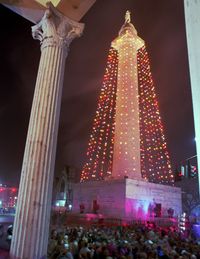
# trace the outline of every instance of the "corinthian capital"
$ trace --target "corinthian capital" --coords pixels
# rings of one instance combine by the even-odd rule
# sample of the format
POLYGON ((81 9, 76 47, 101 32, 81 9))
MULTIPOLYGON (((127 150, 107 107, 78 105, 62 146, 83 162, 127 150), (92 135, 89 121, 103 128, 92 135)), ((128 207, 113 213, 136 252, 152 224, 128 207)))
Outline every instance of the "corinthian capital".
POLYGON ((41 49, 44 49, 45 47, 54 46, 68 47, 72 40, 77 37, 80 37, 84 28, 84 24, 74 21, 66 17, 59 12, 58 13, 57 9, 50 3, 47 4, 48 10, 47 8, 43 17, 39 23, 33 26, 32 27, 32 35, 34 39, 36 39, 40 40, 41 45, 41 49))

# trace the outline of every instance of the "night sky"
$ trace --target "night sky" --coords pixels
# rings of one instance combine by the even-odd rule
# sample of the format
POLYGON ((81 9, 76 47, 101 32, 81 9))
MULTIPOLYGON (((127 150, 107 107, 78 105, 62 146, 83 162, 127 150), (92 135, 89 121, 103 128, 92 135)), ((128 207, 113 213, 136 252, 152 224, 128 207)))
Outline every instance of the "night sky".
MULTIPOLYGON (((173 166, 196 153, 195 147, 193 117, 186 41, 184 15, 183 0, 178 0, 98 0, 81 21, 85 23, 85 29, 82 37, 72 42, 66 64, 57 151, 56 166, 56 176, 66 164, 80 170, 86 157, 85 155, 93 119, 97 105, 97 99, 100 92, 107 56, 111 41, 116 37, 124 21, 125 10, 129 9, 132 14, 132 21, 136 28, 140 37, 145 40, 151 63, 151 70, 155 85, 170 155, 173 166)), ((0 49, 0 182, 18 185, 19 182, 28 125, 36 78, 40 55, 39 41, 33 40, 31 34, 31 28, 32 24, 28 21, 0 5, 0 30, 1 34, 0 49)))

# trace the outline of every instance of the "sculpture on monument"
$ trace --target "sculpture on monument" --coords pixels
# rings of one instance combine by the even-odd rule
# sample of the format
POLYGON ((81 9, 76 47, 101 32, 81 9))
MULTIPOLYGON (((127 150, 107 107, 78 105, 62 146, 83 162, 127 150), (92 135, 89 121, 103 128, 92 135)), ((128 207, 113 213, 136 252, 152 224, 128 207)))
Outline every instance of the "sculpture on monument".
POLYGON ((125 16, 125 23, 130 23, 131 21, 131 14, 129 10, 127 10, 125 16))

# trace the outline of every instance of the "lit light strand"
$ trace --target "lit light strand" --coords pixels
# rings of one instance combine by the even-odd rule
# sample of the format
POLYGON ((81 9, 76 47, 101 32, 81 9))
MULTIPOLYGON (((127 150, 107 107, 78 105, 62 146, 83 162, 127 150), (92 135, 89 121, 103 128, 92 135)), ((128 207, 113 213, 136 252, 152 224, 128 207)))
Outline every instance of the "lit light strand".
POLYGON ((98 102, 97 109, 88 145, 87 154, 87 163, 85 164, 81 173, 81 181, 96 180, 101 180, 107 177, 111 176, 112 165, 113 155, 114 131, 115 127, 115 115, 117 79, 117 68, 118 60, 117 51, 110 47, 107 63, 106 69, 103 80, 103 83, 101 91, 98 102))
POLYGON ((161 120, 158 103, 156 96, 155 89, 150 69, 150 64, 147 51, 145 46, 138 51, 137 60, 138 58, 138 77, 139 87, 140 121, 140 138, 141 160, 141 169, 143 178, 156 183, 169 184, 174 182, 174 176, 172 170, 168 151, 165 139, 163 126, 161 120))

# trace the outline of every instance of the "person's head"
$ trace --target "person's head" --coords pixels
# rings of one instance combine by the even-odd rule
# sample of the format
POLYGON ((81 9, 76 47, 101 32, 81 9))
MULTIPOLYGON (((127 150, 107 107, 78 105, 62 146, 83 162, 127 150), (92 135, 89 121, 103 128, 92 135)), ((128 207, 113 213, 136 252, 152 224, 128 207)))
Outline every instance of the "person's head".
POLYGON ((138 259, 147 259, 147 254, 144 252, 142 252, 138 254, 138 259))
POLYGON ((64 247, 63 247, 60 252, 60 254, 64 256, 65 255, 67 255, 68 249, 64 247))
POLYGON ((57 231, 53 229, 51 232, 51 238, 54 239, 57 237, 57 231))

